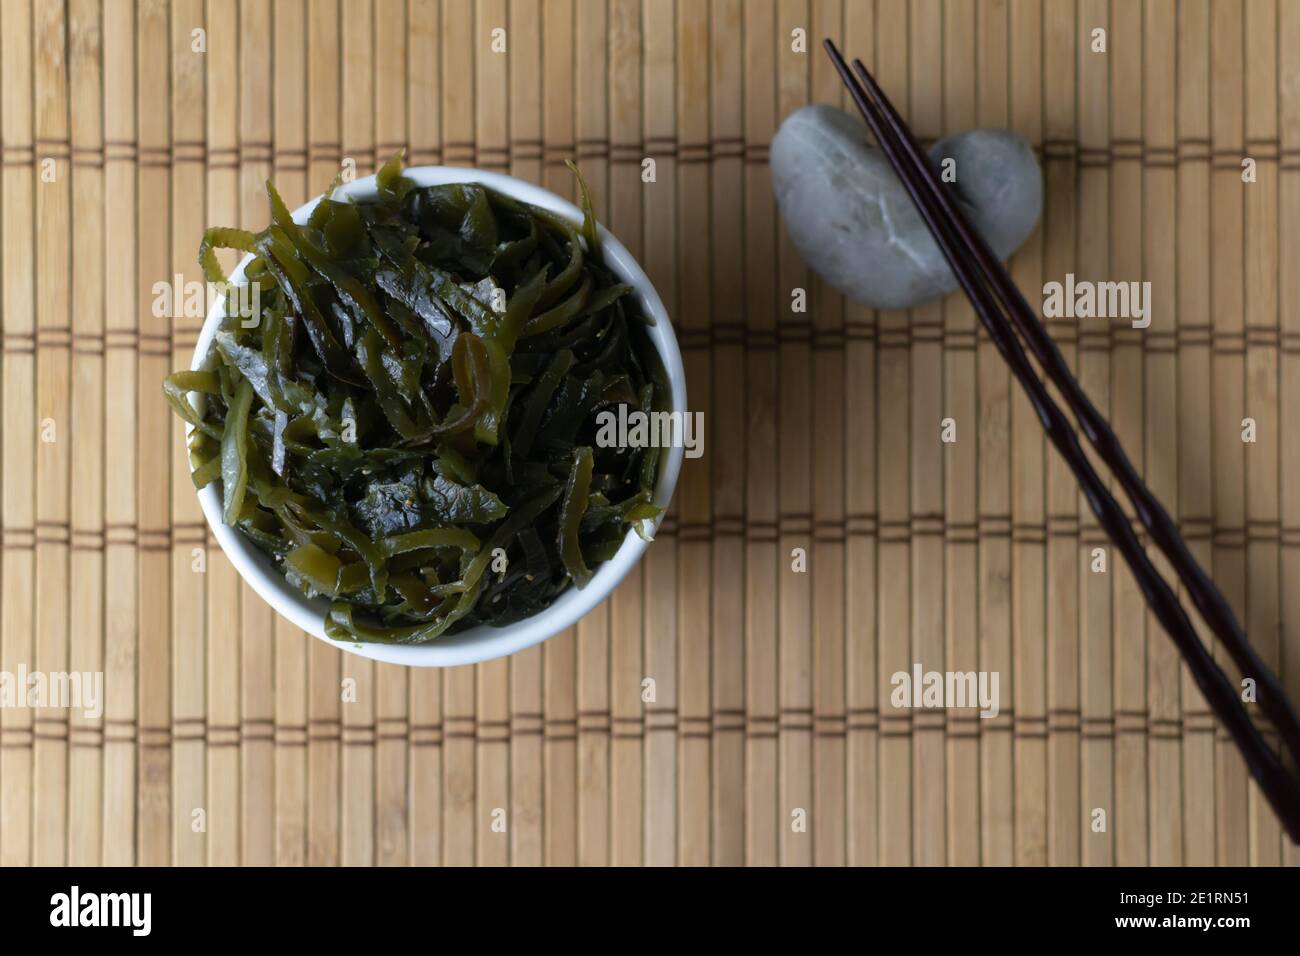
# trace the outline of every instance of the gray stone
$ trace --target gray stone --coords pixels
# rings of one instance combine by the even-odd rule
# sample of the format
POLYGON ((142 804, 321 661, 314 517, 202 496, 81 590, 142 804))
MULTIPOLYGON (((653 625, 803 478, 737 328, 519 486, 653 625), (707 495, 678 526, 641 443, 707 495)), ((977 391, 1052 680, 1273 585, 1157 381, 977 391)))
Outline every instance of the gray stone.
MULTIPOLYGON (((908 308, 957 288, 957 281, 927 227, 863 121, 833 106, 814 105, 801 108, 785 120, 772 142, 770 162, 775 193, 788 232, 802 257, 823 279, 850 298, 879 309, 908 308)), ((1032 233, 1042 208, 1042 178, 1033 151, 1023 139, 1006 130, 978 129, 934 143, 929 155, 938 164, 948 157, 956 160, 954 187, 966 214, 1000 259, 1008 257, 1032 233)))

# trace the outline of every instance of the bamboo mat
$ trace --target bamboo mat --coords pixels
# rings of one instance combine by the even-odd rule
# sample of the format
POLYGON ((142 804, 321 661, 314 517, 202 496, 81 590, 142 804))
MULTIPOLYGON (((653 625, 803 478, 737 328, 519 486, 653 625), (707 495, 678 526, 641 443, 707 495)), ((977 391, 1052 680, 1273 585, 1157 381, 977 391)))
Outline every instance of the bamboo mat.
POLYGON ((7 864, 1293 864, 1300 862, 1122 566, 1089 570, 1104 537, 964 299, 888 314, 854 306, 814 279, 780 231, 766 161, 779 120, 805 102, 845 102, 819 41, 827 34, 871 65, 921 136, 1008 125, 1039 147, 1047 191, 1041 228, 1012 261, 1031 302, 1048 279, 1151 280, 1151 328, 1061 319, 1050 330, 1270 662, 1300 700, 1300 414, 1282 414, 1300 395, 1300 2, 1274 0, 283 0, 0 0, 2 570, 0 670, 104 671, 103 718, 56 708, 0 710, 0 862, 7 864), (645 266, 669 307, 683 346, 692 407, 706 414, 706 456, 688 463, 661 538, 614 596, 570 631, 511 659, 445 671, 400 669, 347 656, 291 627, 241 583, 204 526, 160 379, 188 363, 200 321, 153 315, 155 282, 201 278, 194 257, 205 224, 264 225, 263 181, 272 176, 291 206, 320 191, 348 159, 362 176, 403 144, 411 161, 495 168, 572 196, 565 157, 581 161, 603 219, 645 266), (890 675, 919 661, 928 669, 999 671, 1003 704, 997 718, 890 707, 890 675), (808 312, 792 310, 793 289, 810 290, 808 312), (1094 28, 1106 30, 1107 52, 1090 52, 1094 28), (1241 182, 1245 156, 1256 160, 1257 181, 1241 182), (1257 442, 1240 439, 1245 417, 1257 422, 1257 442), (958 441, 938 440, 949 416, 958 441))

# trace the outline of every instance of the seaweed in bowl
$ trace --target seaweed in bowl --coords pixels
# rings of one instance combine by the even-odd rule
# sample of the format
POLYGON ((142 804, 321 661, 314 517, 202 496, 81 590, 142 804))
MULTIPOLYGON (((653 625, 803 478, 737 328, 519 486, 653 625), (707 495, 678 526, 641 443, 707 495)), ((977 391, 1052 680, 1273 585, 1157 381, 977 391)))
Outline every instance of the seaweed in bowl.
POLYGON ((582 587, 632 530, 648 540, 662 513, 652 501, 662 449, 599 442, 597 416, 604 410, 659 410, 668 398, 664 373, 631 290, 601 263, 595 219, 587 187, 575 166, 585 219, 579 229, 562 217, 472 182, 418 187, 402 175, 400 152, 378 171, 374 201, 336 199, 337 181, 300 225, 268 182, 272 222, 260 234, 226 227, 206 231, 198 258, 210 283, 226 282, 213 250, 226 246, 248 254, 243 280, 255 287, 253 317, 236 315, 233 295, 201 369, 177 372, 164 382, 164 393, 190 430, 189 450, 195 486, 221 483, 223 519, 274 560, 292 586, 331 601, 323 630, 334 640, 417 644, 476 625, 506 625, 538 613, 570 586, 582 587))

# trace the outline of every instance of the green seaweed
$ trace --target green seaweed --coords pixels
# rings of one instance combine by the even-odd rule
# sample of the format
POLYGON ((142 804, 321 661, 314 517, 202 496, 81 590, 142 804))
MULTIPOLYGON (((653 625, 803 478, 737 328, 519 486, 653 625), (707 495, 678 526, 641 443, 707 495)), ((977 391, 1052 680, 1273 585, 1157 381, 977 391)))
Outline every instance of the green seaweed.
POLYGON ((419 188, 403 175, 399 152, 377 174, 377 199, 353 203, 329 189, 305 223, 296 223, 269 182, 270 224, 259 233, 217 227, 204 232, 198 258, 209 282, 227 281, 213 251, 225 247, 251 254, 244 281, 259 283, 261 313, 255 323, 226 315, 202 370, 176 372, 163 383, 165 398, 191 428, 189 451, 196 488, 220 481, 223 518, 279 563, 288 581, 308 595, 329 598, 325 634, 336 640, 419 644, 472 625, 504 625, 539 612, 570 586, 585 586, 598 564, 612 556, 631 529, 647 536, 662 511, 651 502, 660 459, 656 448, 597 448, 595 414, 622 405, 650 410, 663 395, 661 372, 628 287, 601 264, 591 194, 575 165, 583 211, 582 226, 472 183, 419 188))

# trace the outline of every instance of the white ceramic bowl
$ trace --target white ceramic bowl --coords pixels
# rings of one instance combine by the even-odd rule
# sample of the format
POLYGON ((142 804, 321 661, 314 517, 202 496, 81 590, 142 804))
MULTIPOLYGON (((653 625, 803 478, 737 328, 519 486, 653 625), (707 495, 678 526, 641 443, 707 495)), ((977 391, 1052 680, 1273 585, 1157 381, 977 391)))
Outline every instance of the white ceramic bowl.
MULTIPOLYGON (((631 530, 614 557, 600 565, 585 588, 569 587, 545 611, 504 627, 479 626, 420 645, 395 645, 330 641, 325 635, 323 625, 329 603, 323 598, 309 599, 287 582, 275 564, 240 532, 224 524, 218 483, 213 483, 198 492, 203 512, 220 546, 244 580, 277 611, 299 627, 330 644, 374 660, 414 666, 446 666, 468 664, 505 656, 540 642, 570 626, 607 597, 645 551, 647 544, 631 530)), ((648 334, 662 360, 670 385, 671 410, 686 413, 685 370, 666 309, 646 275, 624 246, 602 226, 599 231, 604 264, 632 287, 640 307, 655 321, 648 334)), ((531 183, 490 171, 438 166, 409 167, 404 174, 420 186, 462 182, 478 182, 510 197, 553 211, 580 226, 583 213, 570 202, 531 183)), ((663 455, 653 503, 666 508, 675 487, 683 457, 683 448, 673 447, 663 455)), ((192 367, 198 369, 208 353, 222 316, 223 306, 219 301, 208 315, 196 346, 192 367)), ((337 194, 364 201, 375 197, 374 175, 344 185, 337 194)), ((317 197, 293 212, 295 221, 304 223, 321 197, 317 197)), ((231 282, 241 282, 251 256, 245 256, 231 276, 231 282)))

